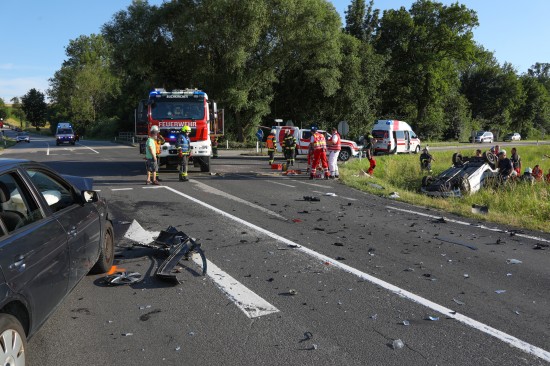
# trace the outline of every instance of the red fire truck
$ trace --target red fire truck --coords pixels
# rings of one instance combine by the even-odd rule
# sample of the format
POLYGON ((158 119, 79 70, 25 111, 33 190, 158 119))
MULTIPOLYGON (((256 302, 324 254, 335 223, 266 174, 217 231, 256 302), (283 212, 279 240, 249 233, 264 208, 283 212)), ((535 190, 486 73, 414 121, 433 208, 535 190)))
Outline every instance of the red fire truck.
POLYGON ((210 172, 210 157, 212 152, 211 143, 211 136, 223 134, 223 116, 218 118, 216 103, 208 100, 208 95, 204 92, 196 89, 174 90, 170 92, 159 88, 150 92, 147 100, 140 101, 136 114, 136 129, 135 133, 140 143, 140 153, 145 153, 145 142, 152 126, 157 125, 166 142, 161 146, 160 165, 169 168, 176 167, 178 162, 178 155, 176 145, 177 135, 185 124, 191 128, 190 138, 191 142, 191 148, 190 159, 195 167, 199 167, 202 172, 210 172))

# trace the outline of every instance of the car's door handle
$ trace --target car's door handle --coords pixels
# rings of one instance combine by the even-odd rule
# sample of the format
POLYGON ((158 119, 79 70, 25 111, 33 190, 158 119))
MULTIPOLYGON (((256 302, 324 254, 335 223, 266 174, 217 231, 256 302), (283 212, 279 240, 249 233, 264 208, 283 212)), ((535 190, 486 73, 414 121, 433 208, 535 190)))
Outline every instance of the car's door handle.
POLYGON ((25 259, 23 255, 19 255, 19 256, 15 258, 15 260, 9 267, 10 269, 14 270, 22 271, 26 268, 25 259))

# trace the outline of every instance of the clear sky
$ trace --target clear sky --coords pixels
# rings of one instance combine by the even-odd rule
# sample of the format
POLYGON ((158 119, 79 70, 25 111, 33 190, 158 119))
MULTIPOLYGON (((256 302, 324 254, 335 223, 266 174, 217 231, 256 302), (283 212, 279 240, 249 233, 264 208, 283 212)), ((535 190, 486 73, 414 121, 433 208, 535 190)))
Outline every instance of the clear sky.
MULTIPOLYGON (((82 35, 88 35, 99 32, 102 25, 111 20, 113 14, 131 4, 130 0, 0 0, 0 24, 1 28, 0 59, 0 96, 7 104, 15 96, 23 96, 30 88, 35 88, 45 93, 48 86, 48 81, 59 68, 66 57, 65 48, 70 40, 82 35)), ((489 50, 494 52, 500 63, 511 62, 519 73, 523 73, 536 62, 550 62, 550 0, 460 0, 459 2, 478 13, 480 26, 474 30, 475 40, 489 50)), ((413 1, 399 0, 375 0, 375 7, 382 9, 405 7, 408 10, 413 1)), ((342 18, 351 0, 331 0, 342 18)), ((163 0, 149 0, 149 4, 160 5, 163 0)), ((448 5, 454 1, 439 0, 448 5)))

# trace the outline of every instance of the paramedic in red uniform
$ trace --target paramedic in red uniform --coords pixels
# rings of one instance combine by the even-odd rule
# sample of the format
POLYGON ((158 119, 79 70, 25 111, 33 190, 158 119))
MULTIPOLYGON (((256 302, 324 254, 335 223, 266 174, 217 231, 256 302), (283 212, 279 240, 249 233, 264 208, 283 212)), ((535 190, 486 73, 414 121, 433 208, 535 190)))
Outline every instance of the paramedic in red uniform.
POLYGON ((330 178, 339 178, 339 173, 337 161, 338 160, 338 156, 341 150, 341 140, 340 136, 337 131, 337 129, 333 127, 332 130, 332 135, 328 139, 327 143, 329 154, 328 162, 330 173, 330 178))
POLYGON ((313 151, 313 159, 312 168, 309 179, 313 179, 315 175, 316 168, 320 162, 322 166, 324 173, 325 180, 329 178, 328 164, 326 156, 326 152, 327 148, 325 138, 323 134, 317 131, 317 127, 313 126, 311 128, 312 135, 310 141, 310 145, 312 145, 313 151))

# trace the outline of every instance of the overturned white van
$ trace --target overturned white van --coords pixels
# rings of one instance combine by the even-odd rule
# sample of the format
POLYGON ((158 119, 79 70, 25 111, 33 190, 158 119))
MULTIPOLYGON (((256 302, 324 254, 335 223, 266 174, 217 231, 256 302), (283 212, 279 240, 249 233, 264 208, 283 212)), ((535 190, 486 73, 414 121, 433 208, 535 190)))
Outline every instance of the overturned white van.
POLYGON ((381 154, 414 153, 418 153, 421 149, 420 144, 420 140, 411 128, 407 122, 396 120, 378 120, 372 130, 372 134, 375 140, 374 147, 375 153, 381 154))

